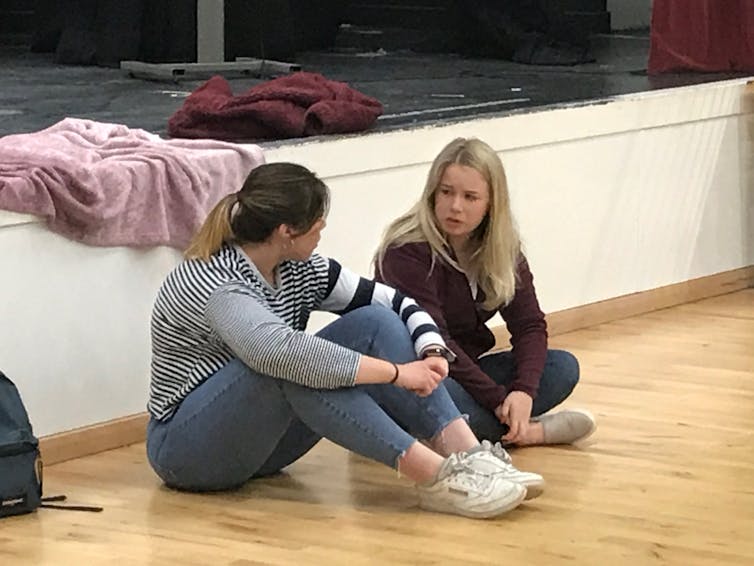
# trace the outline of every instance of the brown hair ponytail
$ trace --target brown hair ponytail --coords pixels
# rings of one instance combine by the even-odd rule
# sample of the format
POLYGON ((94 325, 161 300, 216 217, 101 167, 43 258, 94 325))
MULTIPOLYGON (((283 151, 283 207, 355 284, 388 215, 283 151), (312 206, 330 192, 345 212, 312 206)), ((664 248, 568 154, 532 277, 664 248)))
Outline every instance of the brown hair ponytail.
POLYGON ((210 256, 220 250, 224 243, 233 239, 233 234, 230 221, 231 210, 237 201, 237 195, 233 192, 220 200, 210 212, 198 232, 193 238, 184 254, 187 259, 199 259, 208 260, 210 256))

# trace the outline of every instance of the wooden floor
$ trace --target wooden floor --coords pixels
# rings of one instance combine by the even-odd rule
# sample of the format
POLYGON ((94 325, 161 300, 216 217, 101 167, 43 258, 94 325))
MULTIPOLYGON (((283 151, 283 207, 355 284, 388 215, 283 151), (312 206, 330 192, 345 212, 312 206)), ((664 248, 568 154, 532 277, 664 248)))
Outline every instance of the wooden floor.
POLYGON ((418 511, 410 484, 391 471, 325 442, 279 477, 251 483, 239 492, 217 495, 191 495, 172 492, 162 486, 145 461, 143 444, 49 467, 45 475, 46 493, 67 493, 73 502, 104 505, 101 515, 41 509, 36 515, 4 519, 0 524, 0 564, 52 564, 56 565, 131 564, 435 564, 440 563, 533 565, 754 564, 754 289, 555 337, 551 344, 576 352, 582 363, 582 381, 567 405, 588 407, 599 417, 599 428, 589 445, 581 448, 532 448, 514 452, 517 466, 544 474, 549 488, 543 496, 494 521, 478 521, 418 511))

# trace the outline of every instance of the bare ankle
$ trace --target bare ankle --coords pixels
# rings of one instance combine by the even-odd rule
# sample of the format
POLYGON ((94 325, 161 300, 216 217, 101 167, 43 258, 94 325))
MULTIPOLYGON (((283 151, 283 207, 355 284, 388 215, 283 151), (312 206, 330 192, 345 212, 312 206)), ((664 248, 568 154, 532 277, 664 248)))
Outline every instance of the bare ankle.
POLYGON ((444 458, 423 444, 417 441, 409 447, 403 455, 398 459, 398 472, 421 484, 432 482, 436 477, 439 470, 442 465, 444 458))
POLYGON ((468 424, 464 418, 460 417, 451 422, 441 431, 436 436, 431 439, 429 443, 432 449, 437 453, 445 457, 457 452, 466 451, 478 445, 479 441, 471 430, 468 424))
POLYGON ((523 439, 516 444, 520 446, 528 446, 544 444, 545 439, 543 425, 539 422, 530 422, 529 426, 523 439))

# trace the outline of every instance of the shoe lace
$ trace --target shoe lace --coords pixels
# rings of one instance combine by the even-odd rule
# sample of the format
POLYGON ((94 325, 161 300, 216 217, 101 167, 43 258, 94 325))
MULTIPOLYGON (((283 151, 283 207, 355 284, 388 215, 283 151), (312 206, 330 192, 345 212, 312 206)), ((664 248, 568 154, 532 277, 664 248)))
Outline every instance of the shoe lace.
POLYGON ((482 440, 482 446, 484 450, 489 452, 509 466, 513 466, 512 458, 508 452, 503 448, 501 443, 497 442, 494 444, 487 440, 482 440))
POLYGON ((475 491, 483 491, 489 482, 489 477, 475 470, 467 461, 468 455, 462 452, 452 454, 447 458, 446 471, 446 477, 451 478, 454 483, 460 487, 475 491))

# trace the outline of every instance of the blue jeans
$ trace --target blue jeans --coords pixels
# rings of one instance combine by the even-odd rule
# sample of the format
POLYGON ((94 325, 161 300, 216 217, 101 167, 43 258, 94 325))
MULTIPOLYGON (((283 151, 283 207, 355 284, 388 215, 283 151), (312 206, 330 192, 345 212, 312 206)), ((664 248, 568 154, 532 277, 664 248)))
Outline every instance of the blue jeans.
MULTIPOLYGON (((252 478, 274 473, 300 458, 323 437, 359 454, 396 468, 399 459, 417 439, 431 439, 461 415, 443 385, 424 398, 390 384, 363 385, 332 390, 314 389, 255 372, 239 360, 233 360, 191 392, 168 421, 150 420, 147 432, 147 453, 151 466, 169 487, 194 491, 209 491, 235 488, 252 478)), ((412 341, 399 316, 385 307, 367 306, 348 313, 321 330, 319 336, 370 356, 404 364, 416 359, 412 341)))
MULTIPOLYGON (((579 379, 579 365, 577 360, 571 353, 560 350, 548 350, 546 361, 537 395, 533 400, 532 417, 543 414, 562 402, 571 394, 579 379)), ((494 413, 478 404, 465 389, 451 377, 444 382, 448 391, 461 412, 468 415, 471 428, 480 439, 485 439, 495 442, 508 432, 508 426, 500 423, 494 413)), ((480 368, 497 383, 510 387, 516 376, 516 366, 511 351, 486 355, 479 359, 480 368)))

